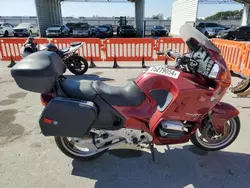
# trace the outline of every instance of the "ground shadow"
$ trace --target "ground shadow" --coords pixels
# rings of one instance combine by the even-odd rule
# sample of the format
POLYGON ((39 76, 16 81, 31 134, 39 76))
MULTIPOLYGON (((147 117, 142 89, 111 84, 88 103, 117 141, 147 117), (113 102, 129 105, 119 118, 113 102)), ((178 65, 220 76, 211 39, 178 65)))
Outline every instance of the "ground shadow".
POLYGON ((105 81, 115 81, 114 79, 110 78, 100 77, 99 75, 91 74, 86 74, 82 75, 64 75, 65 77, 76 80, 83 80, 98 81, 96 80, 105 81))
POLYGON ((90 162, 81 162, 74 159, 72 163, 73 166, 72 175, 88 178, 96 180, 95 188, 149 188, 196 187, 209 188, 213 187, 218 188, 222 187, 233 188, 245 188, 249 187, 250 169, 250 155, 223 151, 207 153, 200 150, 193 146, 184 146, 184 149, 172 149, 164 153, 156 152, 156 161, 152 162, 151 154, 146 152, 140 151, 135 155, 136 151, 118 149, 110 151, 97 160, 90 162), (131 151, 133 153, 132 158, 125 155, 130 156, 131 151))

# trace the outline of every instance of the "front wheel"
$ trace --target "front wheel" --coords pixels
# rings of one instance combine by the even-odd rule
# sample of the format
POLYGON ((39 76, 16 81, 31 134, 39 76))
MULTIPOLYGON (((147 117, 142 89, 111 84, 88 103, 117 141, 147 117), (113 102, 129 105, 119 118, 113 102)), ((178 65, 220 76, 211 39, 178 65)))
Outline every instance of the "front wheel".
POLYGON ((196 146, 203 150, 210 151, 216 151, 225 148, 234 142, 238 135, 240 130, 240 120, 238 116, 236 117, 231 119, 225 124, 224 133, 222 134, 216 134, 216 133, 211 125, 207 124, 201 128, 197 130, 196 131, 192 136, 191 134, 191 142, 196 146))
POLYGON ((85 73, 86 71, 87 73, 88 67, 89 69, 88 63, 86 59, 80 56, 73 56, 71 57, 66 60, 67 69, 68 68, 70 72, 76 75, 81 75, 85 73))
POLYGON ((77 138, 59 137, 55 137, 55 140, 56 144, 60 150, 62 152, 67 156, 74 159, 85 161, 93 160, 96 159, 105 153, 108 149, 106 149, 98 151, 93 141, 94 140, 92 136, 86 136, 83 138, 77 138))

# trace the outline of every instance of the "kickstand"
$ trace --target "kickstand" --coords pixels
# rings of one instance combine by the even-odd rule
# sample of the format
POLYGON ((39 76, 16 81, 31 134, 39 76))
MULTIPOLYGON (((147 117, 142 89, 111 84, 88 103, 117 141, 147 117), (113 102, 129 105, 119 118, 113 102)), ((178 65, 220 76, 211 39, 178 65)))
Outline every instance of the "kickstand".
POLYGON ((155 156, 154 149, 154 145, 155 144, 151 143, 149 145, 151 152, 153 163, 155 160, 155 156))
POLYGON ((170 149, 169 145, 166 145, 167 149, 170 150, 170 149))

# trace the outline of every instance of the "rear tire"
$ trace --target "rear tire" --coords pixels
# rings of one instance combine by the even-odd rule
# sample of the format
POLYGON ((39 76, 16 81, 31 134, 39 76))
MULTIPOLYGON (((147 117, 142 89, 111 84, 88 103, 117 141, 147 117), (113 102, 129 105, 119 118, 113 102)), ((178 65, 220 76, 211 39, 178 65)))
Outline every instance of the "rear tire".
POLYGON ((4 33, 4 37, 8 37, 9 35, 8 31, 5 31, 4 33))
POLYGON ((197 130, 193 135, 192 134, 190 139, 193 144, 199 148, 206 151, 217 151, 225 148, 233 143, 237 137, 240 131, 240 120, 238 116, 228 120, 233 122, 233 124, 230 131, 232 131, 232 134, 228 136, 230 137, 228 138, 226 137, 223 144, 223 140, 221 143, 222 144, 215 145, 207 143, 209 144, 207 144, 201 141, 197 133, 200 130, 197 130))
POLYGON ((88 63, 86 59, 80 56, 73 56, 65 61, 67 61, 66 65, 67 63, 67 68, 68 68, 70 72, 76 75, 81 75, 85 73, 85 71, 86 73, 89 67, 88 63), (80 70, 76 69, 76 64, 75 66, 74 61, 80 63, 84 65, 84 68, 80 70), (71 67, 72 62, 71 62, 72 60, 74 65, 72 66, 71 67))
POLYGON ((105 153, 108 149, 102 151, 98 153, 94 154, 90 156, 82 156, 75 154, 73 153, 75 152, 70 152, 70 148, 66 148, 68 147, 66 144, 65 137, 55 137, 55 141, 57 146, 60 150, 63 153, 67 156, 71 158, 83 161, 89 161, 94 160, 98 158, 105 153))

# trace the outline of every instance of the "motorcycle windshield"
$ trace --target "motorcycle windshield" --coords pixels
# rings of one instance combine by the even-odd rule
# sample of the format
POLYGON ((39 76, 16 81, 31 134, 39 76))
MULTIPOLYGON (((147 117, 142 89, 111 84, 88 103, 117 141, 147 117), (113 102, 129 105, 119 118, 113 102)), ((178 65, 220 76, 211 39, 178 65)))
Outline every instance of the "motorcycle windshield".
POLYGON ((193 53, 192 54, 192 59, 193 59, 199 64, 197 72, 202 75, 208 77, 216 79, 220 79, 226 82, 226 83, 230 83, 231 81, 231 77, 225 61, 222 56, 220 51, 208 38, 195 28, 188 24, 186 24, 181 27, 179 32, 181 36, 193 53))
POLYGON ((195 39, 198 43, 206 48, 206 49, 211 50, 215 52, 220 53, 220 51, 208 38, 195 28, 189 24, 185 24, 180 28, 180 32, 179 30, 180 35, 186 43, 191 39, 195 39))

